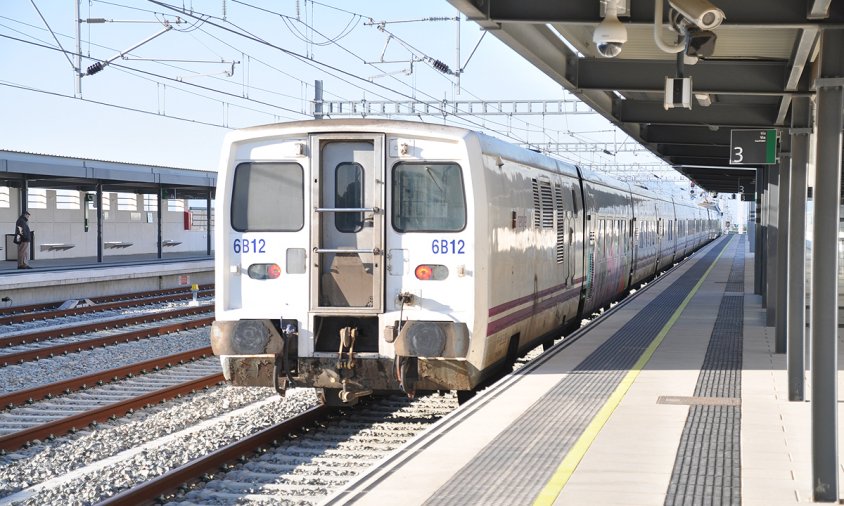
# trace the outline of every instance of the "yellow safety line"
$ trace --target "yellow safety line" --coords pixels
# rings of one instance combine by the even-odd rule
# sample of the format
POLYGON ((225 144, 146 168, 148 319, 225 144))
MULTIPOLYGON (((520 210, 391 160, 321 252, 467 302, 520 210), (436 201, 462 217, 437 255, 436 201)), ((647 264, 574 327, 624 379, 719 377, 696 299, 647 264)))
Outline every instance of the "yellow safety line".
POLYGON ((549 506, 553 504, 602 428, 621 401, 641 371, 650 359, 653 353, 676 322, 683 311, 716 264, 733 239, 731 238, 729 242, 675 311, 656 337, 625 376, 559 465, 554 474, 533 503, 534 506, 549 506))

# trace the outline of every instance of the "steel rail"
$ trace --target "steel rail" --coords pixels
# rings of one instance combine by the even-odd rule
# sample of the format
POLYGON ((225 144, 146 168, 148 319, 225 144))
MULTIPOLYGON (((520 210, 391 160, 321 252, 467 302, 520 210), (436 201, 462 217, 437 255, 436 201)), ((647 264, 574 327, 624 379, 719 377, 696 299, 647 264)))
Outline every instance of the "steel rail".
POLYGON ((122 416, 137 409, 168 399, 221 383, 224 379, 222 374, 216 373, 195 380, 159 390, 137 397, 104 406, 55 421, 43 424, 0 437, 0 449, 7 451, 17 450, 33 440, 47 438, 73 431, 87 426, 94 422, 104 422, 113 417, 122 416))
MULTIPOLYGON (((98 303, 65 309, 52 309, 48 311, 21 313, 3 317, 0 317, 0 325, 53 319, 82 314, 87 314, 100 312, 109 310, 129 308, 181 300, 186 300, 192 298, 192 292, 151 297, 144 299, 136 299, 102 303, 98 303)), ((207 295, 208 290, 197 292, 201 295, 207 295)))
POLYGON ((175 332, 209 326, 214 320, 213 316, 194 320, 138 330, 105 337, 25 351, 0 356, 0 367, 45 358, 51 358, 58 354, 65 354, 73 352, 80 352, 84 350, 146 338, 164 335, 175 332))
POLYGON ((213 312, 215 308, 211 305, 204 305, 185 308, 176 310, 103 321, 58 328, 54 328, 19 334, 12 336, 0 338, 0 348, 30 343, 99 331, 182 317, 213 312))
POLYGON ((209 346, 176 354, 170 355, 100 372, 40 386, 0 396, 0 409, 5 408, 10 409, 18 405, 27 404, 43 399, 70 393, 79 390, 83 390, 96 385, 101 385, 123 379, 135 374, 143 374, 150 371, 155 371, 172 366, 172 365, 207 357, 212 355, 212 350, 209 346))
MULTIPOLYGON (((191 294, 190 290, 182 287, 168 289, 138 292, 106 296, 90 297, 86 299, 98 304, 120 301, 130 301, 135 299, 139 299, 174 294, 191 294)), ((51 310, 59 308, 65 301, 54 301, 52 302, 40 303, 25 305, 4 307, 0 309, 0 315, 9 315, 24 312, 51 310)), ((213 283, 208 285, 199 285, 201 291, 214 289, 213 283)))
POLYGON ((100 502, 97 506, 130 506, 154 503, 162 494, 175 490, 182 484, 198 479, 205 473, 218 471, 222 465, 253 453, 261 447, 270 445, 294 432, 314 423, 330 414, 335 409, 323 405, 312 408, 302 414, 228 445, 208 455, 195 459, 160 476, 144 482, 100 502))

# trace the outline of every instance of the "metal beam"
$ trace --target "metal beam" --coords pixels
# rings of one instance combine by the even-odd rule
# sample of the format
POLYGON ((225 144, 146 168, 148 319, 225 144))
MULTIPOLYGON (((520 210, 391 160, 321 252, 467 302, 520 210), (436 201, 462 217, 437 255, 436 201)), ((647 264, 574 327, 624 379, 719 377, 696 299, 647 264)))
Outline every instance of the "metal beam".
MULTIPOLYGON (((556 33, 544 25, 533 25, 521 23, 503 25, 489 18, 487 11, 488 4, 474 0, 447 0, 456 8, 470 19, 476 22, 533 65, 580 99, 587 105, 635 139, 640 139, 639 124, 621 124, 611 113, 615 95, 601 90, 579 90, 567 77, 567 66, 578 59, 578 55, 566 46, 556 33)), ((544 2, 533 2, 538 6, 544 2)), ((595 6, 597 13, 597 2, 595 6)))
POLYGON ((665 156, 672 157, 714 158, 725 160, 729 159, 729 145, 723 145, 715 146, 707 145, 664 145, 660 150, 665 156))
POLYGON ((713 104, 708 107, 697 107, 692 110, 678 108, 666 110, 661 102, 630 100, 624 100, 619 103, 617 109, 617 119, 623 122, 680 125, 715 125, 731 127, 771 127, 775 123, 777 112, 777 106, 754 104, 713 104))
MULTIPOLYGON (((463 3, 472 5, 484 18, 500 23, 542 23, 591 24, 600 22, 599 2, 530 0, 473 0, 466 2, 449 1, 453 4, 463 3)), ((812 8, 808 0, 744 0, 733 2, 720 2, 718 7, 723 10, 730 25, 766 26, 777 25, 797 26, 810 24, 806 17, 812 8)), ((630 16, 623 18, 625 24, 653 24, 654 2, 633 2, 631 4, 630 16)), ((821 23, 838 23, 842 21, 838 13, 830 13, 830 19, 812 21, 821 23)))
POLYGON ((787 274, 789 262, 788 253, 788 229, 789 219, 788 210, 789 206, 791 151, 791 137, 785 134, 781 139, 781 148, 783 152, 780 159, 777 212, 777 236, 775 276, 776 276, 776 294, 774 303, 776 307, 775 353, 787 353, 787 308, 788 278, 787 274))
POLYGON ((726 128, 722 129, 717 127, 713 130, 706 126, 685 126, 647 125, 642 127, 643 139, 646 143, 657 144, 659 149, 662 149, 663 145, 675 144, 682 145, 713 145, 730 146, 730 130, 726 128))
POLYGON ((538 148, 557 153, 572 152, 578 153, 587 152, 601 152, 609 155, 613 155, 617 153, 626 152, 638 153, 646 151, 644 147, 637 143, 598 143, 576 142, 539 142, 535 143, 521 143, 520 146, 528 148, 538 148))
POLYGON ((768 231, 766 238, 767 240, 764 251, 766 271, 765 277, 766 281, 763 299, 763 305, 766 309, 766 326, 775 328, 777 320, 776 294, 778 277, 776 272, 778 253, 777 249, 779 232, 778 224, 779 200, 780 169, 778 165, 770 165, 765 170, 768 175, 768 194, 766 220, 768 231))
POLYGON ((840 51, 844 44, 844 29, 821 31, 819 74, 815 82, 817 91, 816 182, 813 195, 815 205, 812 256, 811 337, 811 354, 812 472, 811 483, 814 501, 837 502, 839 498, 838 453, 838 389, 837 385, 838 321, 838 262, 842 143, 841 131, 844 126, 844 92, 840 84, 844 74, 844 54, 840 51), (826 85, 825 80, 833 81, 826 85))
POLYGON ((809 98, 798 98, 793 103, 791 127, 796 132, 792 134, 792 163, 789 196, 788 255, 789 259, 788 274, 787 317, 787 355, 788 395, 790 401, 803 401, 805 397, 805 328, 806 282, 805 261, 807 172, 810 138, 808 130, 811 126, 811 106, 809 98))
MULTIPOLYGON (((785 86, 785 90, 797 90, 800 80, 804 73, 806 64, 818 37, 819 32, 817 28, 812 27, 801 30, 799 38, 794 48, 789 64, 790 69, 785 86)), ((791 96, 783 96, 777 116, 777 124, 782 124, 785 119, 791 103, 791 96)))
POLYGON ((670 156, 665 160, 670 164, 675 166, 680 165, 721 166, 726 164, 726 158, 710 157, 680 156, 670 156))
POLYGON ((449 115, 472 116, 535 116, 583 114, 595 114, 595 112, 580 101, 572 100, 519 100, 453 101, 444 100, 438 101, 371 101, 365 99, 358 101, 323 101, 318 104, 311 103, 311 115, 317 115, 316 106, 320 108, 319 114, 335 117, 344 116, 433 116, 443 117, 449 115))
MULTIPOLYGON (((786 94, 786 76, 789 69, 784 61, 713 60, 706 60, 692 66, 685 66, 685 75, 692 78, 694 93, 764 95, 786 94)), ((623 92, 637 91, 663 93, 665 86, 665 76, 674 76, 676 72, 676 62, 669 60, 623 60, 585 58, 577 60, 576 65, 569 65, 570 77, 580 89, 617 90, 623 92)))
POLYGON ((676 166, 677 170, 693 181, 702 188, 708 191, 726 193, 742 193, 746 195, 754 194, 756 190, 756 170, 751 168, 688 166, 676 166))

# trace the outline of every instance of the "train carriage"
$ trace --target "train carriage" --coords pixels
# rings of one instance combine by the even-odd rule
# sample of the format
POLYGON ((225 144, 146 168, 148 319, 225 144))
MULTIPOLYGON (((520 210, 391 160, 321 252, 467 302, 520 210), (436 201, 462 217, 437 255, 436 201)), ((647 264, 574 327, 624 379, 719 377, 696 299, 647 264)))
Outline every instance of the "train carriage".
POLYGON ((586 252, 587 278, 584 300, 583 312, 588 315, 617 298, 628 289, 633 258, 633 251, 631 237, 631 227, 633 220, 633 206, 628 184, 616 181, 604 175, 581 169, 586 215, 586 226, 588 241, 586 252))
POLYGON ((452 389, 468 393, 534 345, 546 342, 628 290, 630 283, 649 276, 675 249, 659 224, 675 222, 675 216, 662 216, 666 203, 635 204, 628 185, 467 129, 418 123, 375 120, 321 120, 268 125, 233 132, 226 137, 218 175, 216 245, 216 318, 211 331, 212 348, 221 358, 225 378, 237 385, 273 385, 281 394, 289 385, 319 388, 328 403, 348 403, 374 392, 452 389), (639 205, 650 238, 644 274, 633 275, 635 206, 639 205))
POLYGON ((631 185, 630 189, 633 211, 632 239, 634 254, 634 261, 631 273, 630 285, 635 286, 655 275, 658 271, 659 256, 660 252, 658 230, 658 224, 661 217, 658 204, 661 199, 658 195, 640 186, 631 185))

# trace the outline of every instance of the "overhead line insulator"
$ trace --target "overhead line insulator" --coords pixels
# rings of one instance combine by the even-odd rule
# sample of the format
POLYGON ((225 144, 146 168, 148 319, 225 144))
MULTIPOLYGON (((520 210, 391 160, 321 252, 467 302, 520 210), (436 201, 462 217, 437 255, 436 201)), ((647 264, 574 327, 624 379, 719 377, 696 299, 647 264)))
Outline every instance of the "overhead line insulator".
POLYGON ((439 60, 433 60, 432 64, 435 69, 445 74, 452 74, 452 72, 448 65, 443 62, 439 60))
POLYGON ((97 73, 104 69, 104 65, 100 62, 96 62, 88 67, 87 70, 87 75, 92 75, 97 73))

